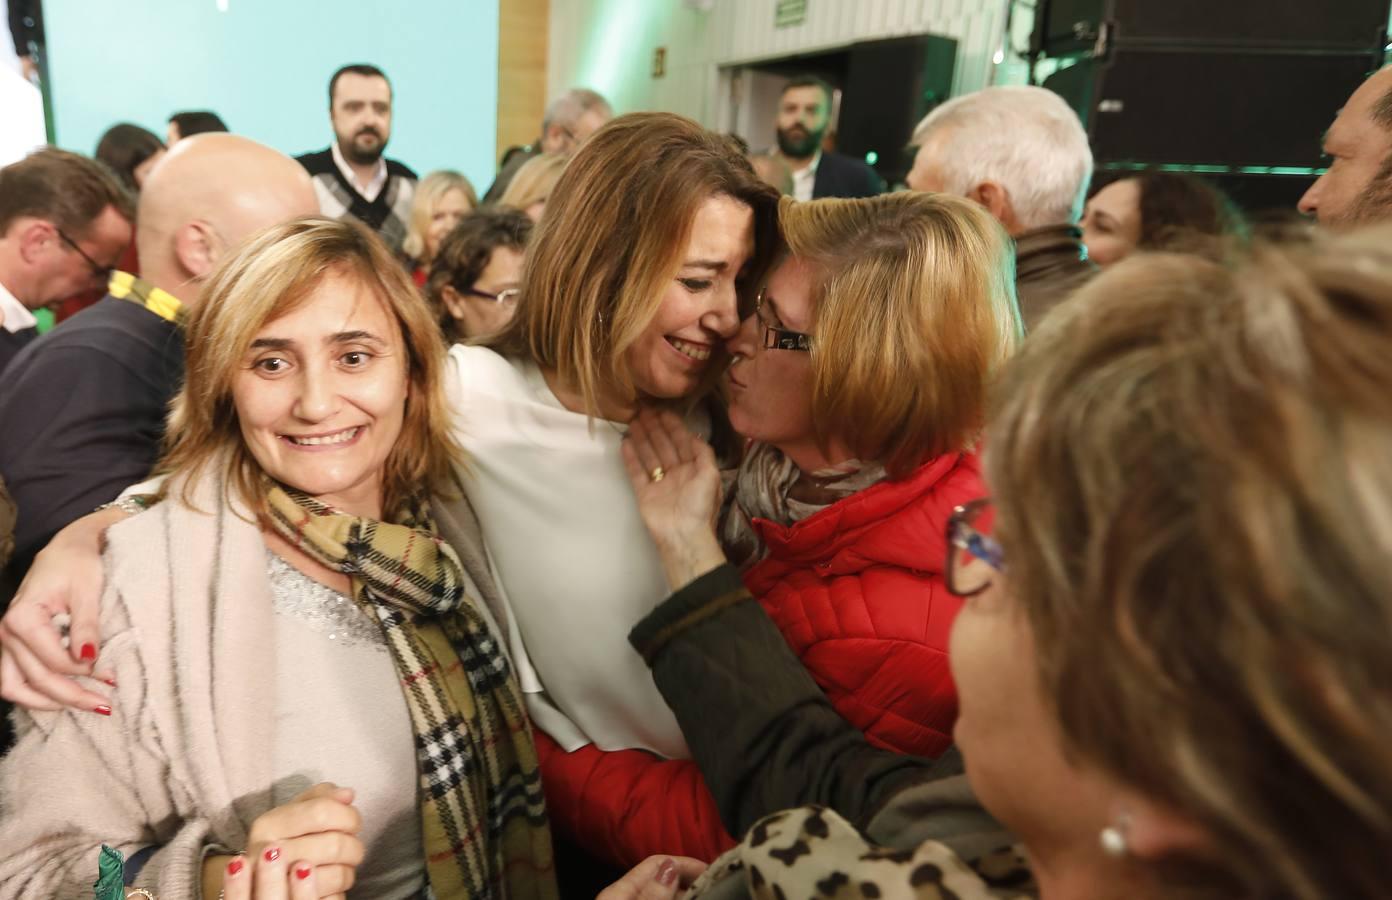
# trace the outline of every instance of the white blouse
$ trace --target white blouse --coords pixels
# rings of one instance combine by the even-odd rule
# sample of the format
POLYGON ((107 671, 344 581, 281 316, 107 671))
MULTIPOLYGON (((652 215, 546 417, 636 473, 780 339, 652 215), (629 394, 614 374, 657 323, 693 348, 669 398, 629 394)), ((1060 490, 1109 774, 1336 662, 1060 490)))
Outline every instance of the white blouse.
POLYGON ((510 360, 484 347, 456 345, 451 349, 449 381, 456 435, 470 456, 461 477, 482 526, 484 542, 499 582, 503 608, 493 610, 505 635, 534 723, 569 751, 590 742, 605 750, 643 748, 672 759, 690 755, 674 716, 658 692, 646 664, 626 640, 629 630, 669 594, 657 551, 640 518, 620 453, 623 425, 568 410, 558 401, 534 363, 510 360))

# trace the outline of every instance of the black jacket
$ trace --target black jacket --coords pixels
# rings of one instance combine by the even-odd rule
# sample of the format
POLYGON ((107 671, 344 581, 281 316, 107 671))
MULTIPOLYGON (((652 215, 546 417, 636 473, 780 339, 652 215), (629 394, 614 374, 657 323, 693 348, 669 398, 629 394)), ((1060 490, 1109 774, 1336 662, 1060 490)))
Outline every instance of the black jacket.
POLYGON ((860 160, 832 152, 823 152, 817 169, 813 191, 813 199, 828 197, 855 198, 874 196, 885 191, 885 183, 872 168, 860 160))
POLYGON ((494 180, 482 199, 484 205, 495 204, 500 201, 517 172, 529 161, 541 154, 539 140, 531 146, 514 150, 501 167, 494 180))
POLYGON ((177 326, 134 303, 108 296, 86 311, 29 344, 6 368, 0 405, 0 472, 19 511, 14 556, 8 569, 16 584, 36 554, 58 530, 104 503, 115 499, 123 489, 148 477, 159 453, 168 404, 181 386, 184 362, 183 334, 177 326))
MULTIPOLYGON (((0 327, 0 373, 4 370, 10 360, 19 354, 28 344, 33 342, 39 335, 36 328, 31 327, 12 332, 0 327)), ((4 385, 0 382, 0 396, 4 393, 4 385)))
POLYGON ((15 49, 16 55, 22 57, 30 55, 30 41, 42 47, 44 40, 43 19, 39 0, 8 0, 8 22, 15 49))

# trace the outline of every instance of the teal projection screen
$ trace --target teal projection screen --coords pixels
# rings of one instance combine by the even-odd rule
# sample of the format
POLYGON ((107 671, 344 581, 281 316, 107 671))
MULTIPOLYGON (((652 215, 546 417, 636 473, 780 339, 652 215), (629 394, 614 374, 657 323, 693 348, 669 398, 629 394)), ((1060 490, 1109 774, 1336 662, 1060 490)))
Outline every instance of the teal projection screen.
POLYGON ((333 71, 346 62, 370 62, 387 71, 395 90, 393 134, 386 154, 423 173, 438 168, 459 168, 484 192, 493 175, 497 113, 498 0, 182 0, 43 0, 57 145, 90 155, 104 129, 119 121, 131 121, 164 137, 167 117, 177 110, 209 108, 219 113, 233 130, 293 155, 325 148, 332 138, 327 109, 327 82, 333 71))

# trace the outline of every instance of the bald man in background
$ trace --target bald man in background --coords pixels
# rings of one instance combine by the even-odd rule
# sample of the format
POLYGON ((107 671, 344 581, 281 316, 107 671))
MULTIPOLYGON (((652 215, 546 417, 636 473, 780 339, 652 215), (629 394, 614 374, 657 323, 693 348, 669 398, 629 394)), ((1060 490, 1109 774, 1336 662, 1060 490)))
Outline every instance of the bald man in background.
POLYGON ((222 256, 251 233, 296 216, 318 213, 318 205, 309 175, 291 158, 247 139, 229 134, 206 134, 179 141, 147 179, 140 197, 136 238, 143 277, 117 272, 112 276, 108 295, 87 311, 28 345, 6 369, 7 387, 0 402, 0 471, 18 508, 14 556, 0 585, 0 609, 4 608, 37 551, 67 523, 116 498, 123 489, 146 478, 158 457, 167 405, 182 384, 184 359, 182 321, 200 299, 203 282, 222 256))

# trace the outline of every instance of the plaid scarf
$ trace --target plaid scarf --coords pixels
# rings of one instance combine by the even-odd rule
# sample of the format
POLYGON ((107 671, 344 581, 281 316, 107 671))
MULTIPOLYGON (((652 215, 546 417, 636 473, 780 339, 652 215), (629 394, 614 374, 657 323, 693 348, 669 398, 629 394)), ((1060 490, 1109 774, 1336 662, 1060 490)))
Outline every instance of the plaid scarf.
POLYGON ((507 659, 483 616, 465 595, 463 569, 454 551, 439 538, 425 503, 418 497, 405 502, 394 524, 346 515, 300 492, 271 483, 267 492, 270 524, 278 534, 327 567, 351 576, 353 600, 380 624, 399 673, 415 732, 424 845, 430 889, 436 898, 552 900, 558 896, 537 757, 519 689, 507 659))

